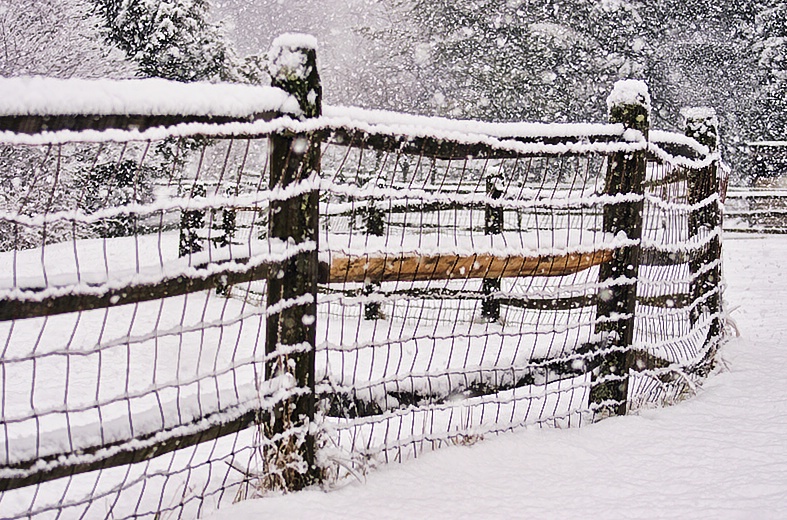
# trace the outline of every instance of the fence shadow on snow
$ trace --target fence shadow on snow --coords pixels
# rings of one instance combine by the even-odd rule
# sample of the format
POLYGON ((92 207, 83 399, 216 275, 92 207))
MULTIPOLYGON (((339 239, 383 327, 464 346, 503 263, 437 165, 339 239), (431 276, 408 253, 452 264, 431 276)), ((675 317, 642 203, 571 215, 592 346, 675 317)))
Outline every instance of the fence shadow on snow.
POLYGON ((611 96, 609 124, 497 124, 429 118, 348 108, 322 107, 313 40, 287 35, 272 48, 272 87, 173 84, 157 80, 118 82, 6 78, 0 82, 0 158, 7 187, 0 211, 0 338, 0 509, 5 517, 192 517, 228 502, 276 489, 295 489, 361 472, 383 461, 401 460, 431 449, 531 425, 571 427, 684 398, 708 375, 723 336, 720 280, 721 236, 716 122, 710 110, 686 111, 687 135, 649 130, 649 94, 639 82, 619 82, 611 96))

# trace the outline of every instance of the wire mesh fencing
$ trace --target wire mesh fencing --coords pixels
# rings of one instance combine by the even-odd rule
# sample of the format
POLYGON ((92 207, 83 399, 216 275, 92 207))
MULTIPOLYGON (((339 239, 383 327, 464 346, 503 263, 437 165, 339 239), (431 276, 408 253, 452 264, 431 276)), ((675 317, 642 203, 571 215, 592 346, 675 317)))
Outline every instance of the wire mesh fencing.
POLYGON ((21 200, 44 196, 44 212, 32 212, 24 204, 2 214, 6 246, 1 254, 4 272, 2 383, 3 483, 6 489, 55 478, 61 479, 2 493, 4 515, 24 517, 61 510, 68 516, 86 517, 166 514, 171 508, 196 513, 202 502, 236 490, 238 477, 266 441, 252 430, 238 432, 278 399, 263 390, 265 354, 265 308, 226 297, 227 282, 250 277, 259 266, 289 253, 266 238, 266 224, 259 214, 267 211, 270 192, 259 187, 264 176, 267 145, 263 140, 226 140, 216 143, 179 142, 110 143, 71 143, 21 150, 26 154, 39 154, 40 160, 20 164, 19 178, 34 179, 21 200), (82 165, 71 171, 63 158, 81 154, 92 172, 111 172, 95 184, 79 185, 82 165), (189 147, 188 156, 175 168, 159 169, 157 145, 171 146, 178 153, 189 147), (125 466, 82 474, 73 474, 123 462, 125 466), (196 444, 225 433, 233 433, 212 443, 196 444), (73 194, 73 200, 52 196, 62 191, 73 194), (132 175, 125 179, 125 164, 133 164, 132 175))
POLYGON ((153 125, 129 116, 63 117, 57 114, 4 118, 0 158, 7 181, 0 211, 0 339, 0 509, 5 517, 190 518, 235 500, 330 482, 443 445, 472 443, 487 435, 529 426, 574 427, 642 407, 674 402, 691 393, 708 374, 723 337, 721 295, 721 227, 716 122, 710 112, 687 112, 687 137, 647 128, 647 93, 627 83, 640 97, 613 96, 613 121, 602 125, 495 125, 327 107, 322 117, 312 46, 280 41, 279 54, 305 52, 300 72, 259 93, 289 102, 276 87, 290 91, 300 110, 250 110, 251 116, 170 117, 153 125))
POLYGON ((323 174, 344 180, 328 185, 321 249, 339 269, 336 283, 327 287, 320 306, 327 318, 325 334, 318 338, 317 357, 327 416, 336 418, 337 445, 365 457, 379 450, 387 457, 401 458, 403 452, 417 453, 425 444, 437 445, 528 422, 577 422, 587 399, 586 375, 571 369, 572 356, 595 338, 590 296, 598 285, 598 265, 605 257, 600 212, 585 200, 594 196, 605 162, 599 157, 531 157, 508 159, 481 158, 444 160, 344 148, 340 166, 323 174), (351 270, 335 259, 364 259, 360 272, 351 270), (368 170, 377 175, 365 179, 368 170))
POLYGON ((361 465, 413 456, 423 449, 468 442, 486 435, 528 425, 576 426, 609 413, 679 400, 705 377, 721 337, 718 190, 692 181, 694 175, 715 175, 708 149, 686 149, 680 136, 659 133, 660 142, 626 144, 620 153, 599 133, 590 139, 586 129, 568 126, 561 145, 587 145, 578 154, 550 146, 543 135, 532 149, 523 137, 519 154, 502 145, 468 156, 463 143, 442 141, 439 156, 422 153, 439 145, 410 137, 407 146, 377 146, 374 134, 364 133, 325 147, 323 154, 323 233, 320 248, 336 272, 320 301, 327 329, 317 340, 318 392, 330 396, 321 402, 341 457, 361 465), (615 170, 639 153, 640 191, 623 192, 615 184, 615 170), (342 262, 348 257, 363 260, 356 272, 342 262))

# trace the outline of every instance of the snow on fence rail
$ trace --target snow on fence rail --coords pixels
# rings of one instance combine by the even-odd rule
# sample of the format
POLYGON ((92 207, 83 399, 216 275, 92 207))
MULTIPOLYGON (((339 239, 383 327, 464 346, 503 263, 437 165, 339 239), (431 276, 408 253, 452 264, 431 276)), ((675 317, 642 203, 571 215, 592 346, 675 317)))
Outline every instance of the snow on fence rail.
POLYGON ((232 500, 356 475, 385 460, 401 460, 423 450, 529 425, 574 426, 641 407, 680 399, 708 374, 722 338, 720 212, 715 121, 711 113, 688 113, 687 136, 649 130, 647 92, 639 82, 617 84, 610 107, 611 123, 597 125, 495 125, 326 106, 322 115, 315 51, 309 40, 278 40, 274 55, 273 88, 237 91, 240 104, 226 108, 227 85, 192 87, 200 108, 188 112, 189 105, 155 110, 132 104, 137 86, 151 85, 147 98, 153 107, 167 107, 169 86, 138 83, 79 83, 74 115, 65 100, 46 102, 53 89, 43 80, 22 98, 32 103, 7 101, 17 95, 14 83, 0 83, 0 158, 10 187, 0 209, 0 510, 9 518, 63 515, 80 517, 192 517, 232 500), (100 107, 85 92, 98 89, 100 107))

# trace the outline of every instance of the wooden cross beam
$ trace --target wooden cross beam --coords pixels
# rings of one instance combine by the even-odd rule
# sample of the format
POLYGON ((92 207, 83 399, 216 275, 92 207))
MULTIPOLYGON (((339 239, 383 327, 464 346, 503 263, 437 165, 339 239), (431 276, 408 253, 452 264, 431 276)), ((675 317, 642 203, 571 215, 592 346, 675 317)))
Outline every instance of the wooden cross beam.
MULTIPOLYGON (((613 255, 613 250, 598 250, 592 253, 537 256, 456 255, 340 256, 332 259, 331 263, 320 262, 318 280, 322 284, 400 281, 409 282, 422 281, 569 275, 609 261, 613 255)), ((88 290, 79 291, 76 287, 60 286, 49 295, 43 296, 44 287, 20 287, 0 300, 0 321, 46 316, 136 303, 267 279, 270 265, 245 265, 248 259, 235 259, 231 261, 216 264, 208 274, 206 266, 196 267, 196 272, 161 279, 154 282, 135 284, 119 288, 108 287, 109 282, 86 284, 88 290)))
POLYGON ((367 255, 343 256, 332 259, 328 270, 327 264, 321 265, 321 283, 375 282, 449 280, 543 276, 563 276, 575 273, 609 261, 613 255, 613 250, 599 250, 589 253, 571 253, 563 255, 530 256, 458 255, 431 255, 371 256, 367 255))

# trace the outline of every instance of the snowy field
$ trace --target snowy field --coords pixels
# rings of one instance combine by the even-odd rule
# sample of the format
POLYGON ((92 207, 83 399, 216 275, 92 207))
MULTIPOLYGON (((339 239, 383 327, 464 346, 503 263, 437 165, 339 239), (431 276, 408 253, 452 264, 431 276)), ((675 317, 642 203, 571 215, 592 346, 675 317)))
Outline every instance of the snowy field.
POLYGON ((385 466, 369 474, 364 483, 352 482, 327 494, 318 490, 245 502, 221 510, 210 519, 302 518, 306 519, 495 518, 596 518, 786 518, 787 512, 787 380, 783 372, 787 359, 783 343, 787 327, 787 276, 784 259, 787 254, 787 236, 735 235, 725 235, 726 300, 742 336, 731 341, 723 350, 725 369, 709 379, 696 397, 673 407, 643 411, 639 415, 610 419, 582 429, 534 429, 487 439, 471 447, 459 446, 425 454, 417 460, 385 466))

